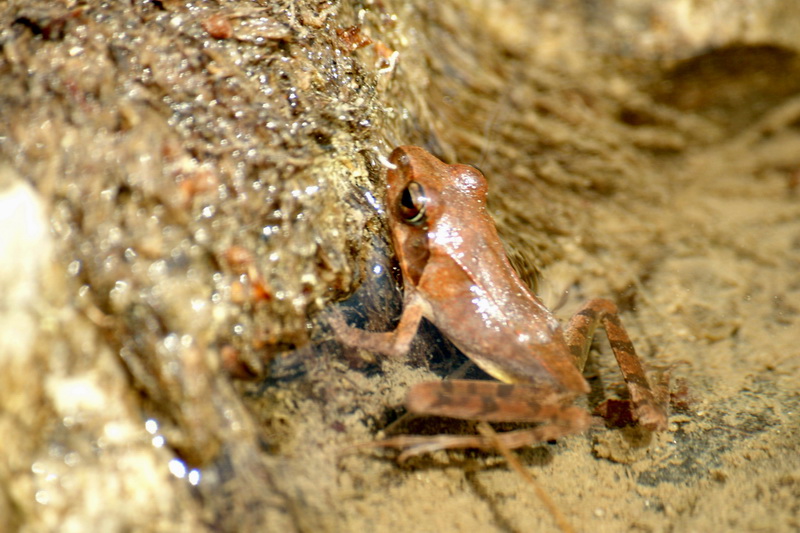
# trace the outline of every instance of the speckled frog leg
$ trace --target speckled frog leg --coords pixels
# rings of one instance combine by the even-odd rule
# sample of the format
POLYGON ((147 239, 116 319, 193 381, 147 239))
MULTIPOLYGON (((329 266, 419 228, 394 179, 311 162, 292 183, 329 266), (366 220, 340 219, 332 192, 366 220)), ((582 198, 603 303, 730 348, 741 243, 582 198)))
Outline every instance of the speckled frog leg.
POLYGON ((575 357, 579 368, 583 369, 590 349, 592 338, 597 327, 601 326, 605 329, 609 342, 629 391, 637 421, 644 428, 655 431, 667 429, 668 411, 668 373, 654 388, 649 383, 642 364, 628 335, 620 320, 618 309, 614 303, 606 299, 593 299, 584 303, 577 313, 572 317, 565 331, 565 337, 570 350, 575 357))

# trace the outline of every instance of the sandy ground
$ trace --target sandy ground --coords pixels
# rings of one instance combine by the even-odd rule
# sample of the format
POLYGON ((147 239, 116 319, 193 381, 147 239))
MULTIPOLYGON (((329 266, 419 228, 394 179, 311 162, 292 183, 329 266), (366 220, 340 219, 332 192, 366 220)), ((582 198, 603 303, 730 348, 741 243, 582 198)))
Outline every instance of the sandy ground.
MULTIPOLYGON (((673 366, 673 411, 668 432, 649 436, 630 429, 602 429, 519 452, 523 462, 577 531, 791 531, 800 527, 800 352, 798 351, 800 205, 797 196, 797 154, 800 148, 796 127, 800 101, 790 97, 761 112, 756 86, 747 97, 752 98, 744 112, 735 94, 714 119, 690 109, 674 115, 623 90, 612 98, 640 114, 625 130, 602 113, 582 115, 569 105, 569 92, 580 82, 569 78, 540 82, 539 92, 507 88, 470 118, 470 106, 459 102, 441 113, 486 135, 473 138, 455 133, 457 139, 439 152, 451 153, 451 161, 477 164, 490 179, 490 204, 513 254, 525 265, 543 267, 541 290, 555 304, 566 288, 571 296, 559 310, 562 319, 588 297, 611 297, 624 309, 623 318, 646 362, 656 369, 673 366), (534 129, 541 144, 570 145, 577 153, 558 158, 555 170, 520 143, 534 129), (534 100, 560 119, 574 119, 572 132, 540 119, 521 126, 514 110, 534 100), (575 168, 582 178, 569 178, 559 168, 575 168)), ((304 464, 298 475, 310 476, 327 464, 332 477, 322 522, 337 531, 548 531, 557 530, 553 519, 528 483, 507 467, 500 456, 471 452, 441 452, 396 465, 393 453, 353 453, 341 449, 348 445, 375 439, 375 433, 397 418, 405 390, 413 383, 432 379, 422 360, 452 357, 430 331, 409 362, 384 361, 359 369, 357 354, 345 360, 324 346, 316 354, 304 387, 288 388, 294 392, 280 419, 287 421, 292 436, 284 449, 304 464), (305 390, 304 401, 298 402, 296 390, 305 390)), ((591 406, 620 390, 618 374, 602 334, 588 368, 594 389, 591 406)), ((388 307, 370 286, 348 302, 372 318, 374 330, 391 327, 374 318, 388 307)), ((434 421, 409 430, 459 432, 475 429, 434 421)), ((582 81, 584 91, 609 95, 609 80, 598 77, 582 81)), ((267 412, 275 413, 275 391, 268 392, 267 412)), ((430 364, 438 378, 453 366, 430 364)), ((703 68, 686 88, 705 82, 703 68)), ((386 280, 374 280, 379 291, 386 291, 386 280)))
MULTIPOLYGON (((731 138, 676 157, 653 172, 646 191, 619 191, 620 205, 587 205, 595 232, 604 239, 601 253, 588 253, 573 244, 565 259, 550 268, 556 281, 576 280, 569 301, 559 312, 565 319, 583 297, 608 294, 608 286, 622 287, 629 306, 623 317, 640 352, 654 368, 673 365, 673 408, 669 431, 652 436, 605 428, 520 452, 521 459, 577 531, 735 531, 791 531, 800 527, 800 427, 798 387, 800 360, 797 344, 800 291, 797 274, 800 251, 800 207, 791 180, 779 162, 788 145, 800 148, 800 136, 781 127, 779 134, 764 135, 776 125, 794 123, 796 102, 790 102, 756 125, 731 138)), ((421 364, 384 361, 376 374, 346 368, 340 357, 316 361, 311 384, 323 402, 306 399, 283 412, 294 436, 284 449, 310 472, 328 464, 335 514, 322 520, 335 530, 412 531, 546 531, 558 529, 531 486, 494 454, 442 452, 398 465, 380 451, 336 456, 346 444, 368 441, 396 412, 404 387, 431 377, 421 364)), ((620 381, 610 351, 601 337, 591 365, 594 402, 620 381)))

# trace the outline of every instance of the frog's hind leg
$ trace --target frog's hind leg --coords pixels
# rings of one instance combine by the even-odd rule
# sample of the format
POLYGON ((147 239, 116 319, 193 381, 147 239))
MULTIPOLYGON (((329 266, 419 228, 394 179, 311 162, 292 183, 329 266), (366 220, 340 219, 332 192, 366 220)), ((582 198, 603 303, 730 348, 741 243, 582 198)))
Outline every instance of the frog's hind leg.
POLYGON ((564 436, 578 432, 572 429, 549 425, 532 428, 501 432, 493 436, 484 435, 400 435, 380 440, 358 444, 356 448, 391 448, 402 450, 397 459, 400 463, 411 457, 441 450, 454 449, 476 449, 486 451, 498 451, 498 442, 510 450, 558 439, 564 436))
POLYGON ((488 422, 535 422, 540 424, 536 427, 504 432, 492 436, 482 435, 402 435, 362 445, 361 447, 387 447, 404 450, 399 457, 401 461, 411 456, 447 449, 460 449, 471 448, 485 450, 496 450, 498 442, 509 449, 514 449, 560 438, 564 436, 584 432, 591 424, 591 416, 584 410, 571 404, 575 394, 564 393, 548 387, 523 384, 507 384, 489 381, 452 380, 441 382, 428 382, 419 384, 410 389, 406 405, 410 413, 488 422))
POLYGON ((582 370, 585 365, 594 332, 600 324, 605 330, 611 347, 630 394, 636 416, 640 425, 651 430, 663 430, 667 429, 668 376, 658 382, 656 389, 648 382, 643 366, 625 329, 620 320, 618 309, 614 303, 605 299, 594 299, 586 302, 572 318, 565 331, 565 337, 571 352, 576 359, 577 367, 582 370))

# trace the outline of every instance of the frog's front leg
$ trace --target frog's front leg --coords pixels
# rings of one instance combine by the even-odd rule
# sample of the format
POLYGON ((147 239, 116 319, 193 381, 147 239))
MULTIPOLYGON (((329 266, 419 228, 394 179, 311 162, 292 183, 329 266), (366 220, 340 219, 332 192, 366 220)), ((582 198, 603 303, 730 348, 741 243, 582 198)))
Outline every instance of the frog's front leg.
POLYGON ((636 417, 640 425, 649 430, 662 431, 667 428, 668 386, 668 374, 655 390, 648 381, 643 366, 627 333, 620 320, 618 309, 614 303, 605 299, 593 299, 586 302, 571 319, 565 331, 565 338, 580 370, 584 368, 595 330, 599 326, 604 327, 613 352, 630 394, 636 417))
POLYGON ((344 345, 394 357, 402 357, 408 353, 411 343, 416 334, 426 306, 425 301, 412 291, 404 296, 403 311, 399 322, 393 331, 385 332, 373 332, 364 330, 347 325, 339 311, 332 313, 328 320, 335 333, 337 339, 344 345))

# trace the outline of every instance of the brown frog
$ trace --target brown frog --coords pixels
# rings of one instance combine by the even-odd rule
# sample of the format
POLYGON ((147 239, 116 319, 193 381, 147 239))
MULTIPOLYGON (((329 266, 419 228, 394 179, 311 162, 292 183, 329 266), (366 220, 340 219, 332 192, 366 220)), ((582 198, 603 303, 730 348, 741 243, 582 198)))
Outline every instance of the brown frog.
POLYGON ((493 422, 533 422, 535 427, 488 436, 482 435, 397 436, 373 444, 404 449, 404 456, 450 448, 495 448, 499 437, 501 445, 514 448, 585 431, 591 424, 590 414, 572 403, 591 389, 582 374, 596 326, 604 327, 630 394, 630 408, 638 424, 649 430, 664 430, 667 426, 666 384, 661 382, 659 391, 649 384, 641 363, 611 301, 593 298, 583 305, 564 329, 536 295, 523 283, 507 259, 493 221, 486 208, 487 184, 483 175, 472 166, 446 164, 418 146, 396 147, 389 159, 392 168, 387 173, 386 205, 393 244, 402 270, 404 286, 404 310, 394 332, 369 332, 347 326, 338 314, 331 320, 338 339, 347 345, 395 357, 406 355, 422 316, 429 320, 480 368, 501 382, 450 380, 418 384, 410 390, 406 406, 411 413, 493 422))

